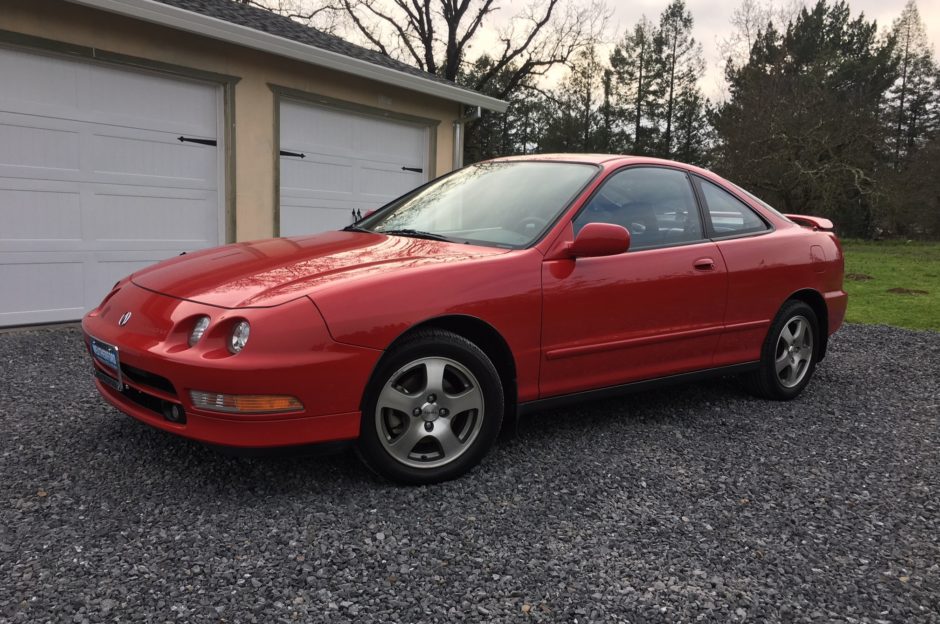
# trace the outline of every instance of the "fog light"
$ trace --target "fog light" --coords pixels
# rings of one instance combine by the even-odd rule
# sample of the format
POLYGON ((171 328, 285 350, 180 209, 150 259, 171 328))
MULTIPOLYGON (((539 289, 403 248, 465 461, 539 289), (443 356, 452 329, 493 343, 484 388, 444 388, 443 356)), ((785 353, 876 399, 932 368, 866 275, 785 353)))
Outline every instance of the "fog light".
POLYGON ((204 334, 210 322, 209 316, 202 316, 197 320, 189 337, 189 346, 192 347, 196 345, 204 334))
POLYGON ((264 413, 289 412, 302 410, 303 406, 299 400, 294 397, 285 395, 231 395, 192 390, 190 394, 194 407, 205 410, 232 413, 264 413))
POLYGON ((250 326, 248 322, 244 320, 241 320, 235 325, 232 331, 229 342, 229 350, 234 354, 238 353, 246 346, 250 332, 250 326))
POLYGON ((186 417, 181 405, 164 401, 162 403, 162 409, 165 419, 176 424, 184 424, 186 421, 186 417))

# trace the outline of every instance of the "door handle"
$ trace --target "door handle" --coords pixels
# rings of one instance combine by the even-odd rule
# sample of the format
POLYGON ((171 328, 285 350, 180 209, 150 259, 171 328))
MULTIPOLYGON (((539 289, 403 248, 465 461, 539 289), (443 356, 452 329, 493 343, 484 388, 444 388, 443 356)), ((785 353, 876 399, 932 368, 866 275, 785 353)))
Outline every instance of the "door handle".
POLYGON ((693 262, 693 266, 696 270, 703 271, 709 271, 714 269, 714 259, 705 257, 707 258, 699 258, 693 262))

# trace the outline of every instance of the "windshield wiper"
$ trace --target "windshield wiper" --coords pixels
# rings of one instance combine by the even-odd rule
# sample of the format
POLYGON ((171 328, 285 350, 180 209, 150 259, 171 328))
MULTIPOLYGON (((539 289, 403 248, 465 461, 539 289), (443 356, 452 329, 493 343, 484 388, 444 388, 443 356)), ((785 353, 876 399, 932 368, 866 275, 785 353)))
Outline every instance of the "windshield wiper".
POLYGON ((396 229, 380 231, 378 233, 424 239, 441 241, 446 242, 454 242, 453 240, 445 236, 429 232, 406 228, 401 229, 396 229))
POLYGON ((363 227, 353 224, 344 227, 342 231, 352 231, 361 232, 374 233, 373 231, 363 227))

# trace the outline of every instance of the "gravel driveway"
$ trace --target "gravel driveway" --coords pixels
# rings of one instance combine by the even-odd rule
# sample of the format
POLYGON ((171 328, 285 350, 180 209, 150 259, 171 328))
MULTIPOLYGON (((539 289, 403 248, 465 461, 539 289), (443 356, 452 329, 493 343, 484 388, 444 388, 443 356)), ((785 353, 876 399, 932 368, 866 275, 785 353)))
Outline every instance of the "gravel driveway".
POLYGON ((407 488, 380 483, 349 453, 323 458, 235 459, 140 425, 99 401, 90 380, 90 368, 76 328, 0 334, 0 621, 430 622, 435 621, 653 622, 682 621, 940 622, 940 334, 848 325, 833 339, 829 356, 806 393, 794 403, 767 403, 749 398, 733 379, 699 384, 530 416, 470 475, 442 486, 407 488))

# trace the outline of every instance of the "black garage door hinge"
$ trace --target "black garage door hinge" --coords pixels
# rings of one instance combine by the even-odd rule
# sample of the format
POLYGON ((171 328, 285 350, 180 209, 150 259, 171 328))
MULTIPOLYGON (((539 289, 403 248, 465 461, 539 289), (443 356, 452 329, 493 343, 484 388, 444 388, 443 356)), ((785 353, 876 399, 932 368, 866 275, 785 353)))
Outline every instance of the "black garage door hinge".
POLYGON ((204 139, 179 136, 178 139, 181 142, 188 142, 212 146, 216 146, 218 142, 214 139, 204 139))
POLYGON ((405 171, 409 171, 414 172, 421 173, 423 172, 423 168, 412 167, 402 166, 401 170, 405 171))
POLYGON ((302 159, 305 158, 305 154, 303 153, 280 150, 279 155, 284 156, 297 157, 302 159))

